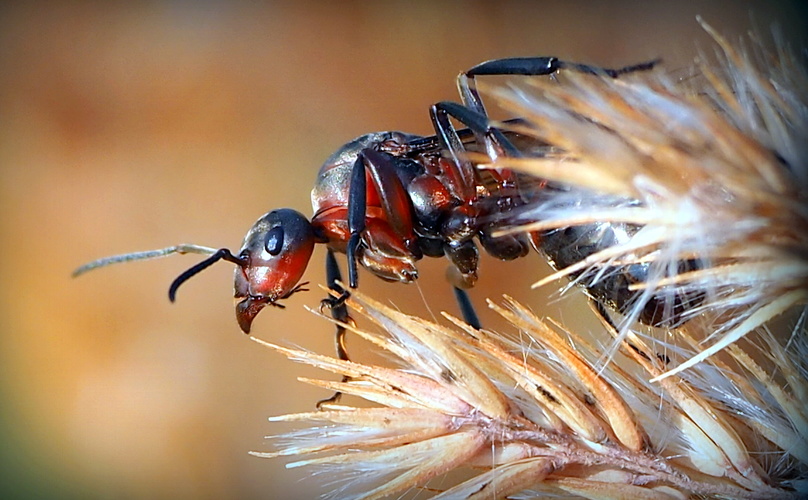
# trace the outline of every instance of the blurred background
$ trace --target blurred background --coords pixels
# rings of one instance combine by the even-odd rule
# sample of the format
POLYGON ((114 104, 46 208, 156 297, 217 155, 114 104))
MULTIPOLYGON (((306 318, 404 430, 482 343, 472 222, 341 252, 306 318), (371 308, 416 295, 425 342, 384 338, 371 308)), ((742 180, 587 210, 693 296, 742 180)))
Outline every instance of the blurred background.
MULTIPOLYGON (((298 383, 295 377, 319 375, 249 341, 234 322, 231 264, 219 264, 184 285, 174 306, 165 297, 169 282, 199 259, 190 255, 114 266, 72 280, 70 272, 79 265, 97 257, 188 242, 237 250, 251 222, 270 209, 288 206, 310 215, 309 193, 320 164, 339 146, 362 133, 394 129, 429 135, 428 105, 440 100, 456 100, 454 77, 484 59, 545 54, 613 68, 662 56, 669 72, 687 67, 701 48, 712 52, 710 40, 695 21, 697 13, 732 40, 756 24, 765 34, 776 21, 789 41, 805 43, 806 11, 800 2, 427 2, 251 3, 179 2, 96 3, 51 2, 0 6, 0 200, 2 212, 0 395, 0 495, 4 498, 313 498, 324 491, 325 477, 304 481, 306 470, 284 470, 284 460, 264 460, 246 453, 272 449, 264 437, 288 428, 265 421, 268 416, 309 410, 328 393, 298 383)), ((548 270, 534 254, 517 264, 503 264, 484 257, 473 299, 483 308, 485 298, 510 293, 537 310, 576 326, 583 303, 575 299, 553 300, 554 286, 531 291, 529 285, 548 270)), ((256 338, 332 353, 332 326, 303 309, 317 304, 323 293, 316 290, 287 300, 287 310, 265 310, 252 327, 256 338)), ((423 261, 418 287, 384 283, 367 273, 361 275, 362 289, 409 312, 427 316, 456 308, 444 278, 445 260, 423 261)), ((317 250, 305 278, 323 284, 324 249, 317 250)), ((496 327, 498 319, 482 311, 484 324, 496 327)))

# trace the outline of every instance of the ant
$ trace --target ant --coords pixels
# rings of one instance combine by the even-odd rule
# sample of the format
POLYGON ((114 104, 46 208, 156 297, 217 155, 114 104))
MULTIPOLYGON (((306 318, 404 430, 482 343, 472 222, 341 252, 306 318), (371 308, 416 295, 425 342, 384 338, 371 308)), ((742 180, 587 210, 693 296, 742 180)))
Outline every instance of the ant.
MULTIPOLYGON (((435 135, 424 137, 394 131, 371 133, 347 143, 325 161, 318 174, 311 196, 314 215, 311 219, 292 209, 273 210, 259 218, 248 232, 237 255, 228 250, 188 245, 105 258, 78 268, 74 275, 117 262, 148 259, 175 253, 202 253, 210 256, 178 276, 170 286, 169 299, 174 302, 179 285, 221 259, 236 264, 235 277, 236 317, 241 330, 249 334, 254 317, 267 305, 283 308, 281 301, 307 288, 301 281, 316 243, 328 245, 326 264, 328 285, 337 298, 324 299, 334 318, 342 323, 351 321, 343 302, 350 292, 340 286, 341 276, 334 252, 347 254, 349 290, 358 287, 358 263, 383 280, 407 283, 418 278, 416 262, 423 257, 446 256, 451 263, 449 276, 466 322, 478 329, 480 325, 465 291, 476 283, 479 253, 475 237, 487 253, 504 261, 526 256, 531 245, 545 254, 554 266, 563 268, 617 242, 616 235, 637 232, 626 224, 591 224, 525 235, 494 236, 508 214, 527 203, 542 189, 524 189, 529 180, 507 169, 479 171, 469 159, 469 152, 519 157, 525 149, 514 146, 525 137, 491 125, 474 80, 482 75, 553 75, 561 69, 615 78, 628 73, 650 70, 660 61, 656 60, 613 70, 567 62, 551 57, 497 59, 482 63, 457 76, 462 104, 440 101, 429 109, 435 135), (449 119, 456 120, 466 128, 457 130, 449 119)), ((649 271, 641 263, 624 270, 616 268, 597 282, 583 285, 594 301, 623 313, 639 293, 629 288, 632 283, 642 282, 649 271)), ((659 325, 662 298, 651 297, 638 319, 645 324, 659 325)), ((678 319, 689 297, 673 297, 673 320, 678 319)), ((343 344, 344 328, 337 327, 337 347, 340 358, 348 359, 343 344)), ((504 123, 520 123, 518 118, 504 123)))

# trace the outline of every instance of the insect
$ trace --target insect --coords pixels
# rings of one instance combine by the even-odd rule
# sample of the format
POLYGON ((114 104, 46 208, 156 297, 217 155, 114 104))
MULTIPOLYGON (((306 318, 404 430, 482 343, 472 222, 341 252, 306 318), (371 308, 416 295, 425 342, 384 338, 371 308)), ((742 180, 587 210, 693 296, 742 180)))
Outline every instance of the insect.
MULTIPOLYGON (((255 316, 266 306, 283 307, 281 301, 306 288, 301 281, 316 244, 328 245, 327 267, 329 286, 342 296, 328 301, 335 319, 349 320, 342 301, 348 292, 336 284, 341 278, 333 252, 347 254, 349 289, 358 287, 358 264, 382 279, 407 283, 418 278, 416 262, 423 257, 447 256, 451 264, 450 279, 467 320, 474 326, 480 327, 464 291, 476 283, 479 253, 475 239, 494 257, 508 261, 528 254, 531 243, 557 265, 564 266, 580 260, 609 244, 606 237, 592 239, 604 229, 585 224, 570 230, 533 234, 529 241, 525 235, 494 236, 505 215, 530 202, 541 190, 525 188, 529 181, 507 170, 481 172, 467 159, 466 152, 516 156, 545 145, 529 144, 518 147, 521 136, 492 126, 474 82, 477 75, 551 75, 561 69, 617 77, 623 74, 652 69, 657 60, 614 70, 566 62, 549 57, 492 60, 476 66, 457 77, 462 103, 440 102, 429 108, 435 136, 422 137, 398 132, 369 133, 348 143, 326 160, 318 174, 311 196, 314 214, 311 219, 292 209, 276 209, 260 217, 248 232, 239 252, 189 245, 106 258, 82 266, 74 274, 121 261, 148 259, 175 253, 202 253, 210 256, 178 276, 169 288, 169 297, 173 302, 179 285, 221 259, 235 264, 236 319, 243 332, 249 333, 255 316), (458 130, 452 123, 452 118, 468 128, 458 130)), ((591 297, 621 311, 637 293, 629 290, 623 273, 633 273, 631 282, 642 281, 642 267, 616 273, 587 288, 591 297)), ((653 324, 655 313, 642 314, 639 320, 653 324)), ((614 224, 606 230, 614 234, 627 229, 614 224)))

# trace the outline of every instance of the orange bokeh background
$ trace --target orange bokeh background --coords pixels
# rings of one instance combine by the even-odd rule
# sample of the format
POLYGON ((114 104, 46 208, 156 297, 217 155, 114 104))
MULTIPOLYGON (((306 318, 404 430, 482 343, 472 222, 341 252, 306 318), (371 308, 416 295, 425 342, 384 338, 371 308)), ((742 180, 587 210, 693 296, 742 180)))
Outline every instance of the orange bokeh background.
MULTIPOLYGON (((50 497, 181 498, 315 498, 328 478, 284 468, 284 461, 253 458, 246 452, 272 449, 263 437, 288 428, 266 422, 266 416, 309 410, 325 393, 297 382, 295 377, 319 375, 255 344, 239 332, 233 316, 231 265, 217 265, 184 285, 174 306, 166 298, 167 286, 176 275, 199 259, 190 256, 116 266, 72 280, 69 273, 79 264, 101 256, 186 242, 237 249, 248 226, 268 209, 288 206, 310 215, 309 192, 320 163, 344 142, 369 131, 394 129, 429 134, 428 105, 439 100, 456 100, 454 78, 459 71, 489 58, 546 54, 609 67, 662 57, 671 72, 689 65, 699 47, 711 51, 711 43, 694 19, 697 13, 734 40, 755 22, 766 31, 775 19, 791 41, 806 31, 805 13, 796 2, 597 3, 593 2, 303 3, 149 2, 107 3, 47 3, 0 8, 0 202, 2 206, 2 340, 0 375, 3 498, 50 497)), ((547 270, 537 255, 513 265, 483 259, 476 302, 508 292, 536 308, 575 325, 579 315, 568 300, 552 304, 553 287, 530 291, 529 285, 547 270)), ((285 311, 267 310, 257 318, 253 332, 257 337, 328 353, 332 350, 331 326, 302 308, 317 305, 320 291, 292 297, 285 311)), ((446 262, 434 259, 421 265, 420 287, 387 284, 363 273, 362 290, 423 316, 456 307, 443 277, 446 262)), ((323 249, 317 249, 306 279, 323 283, 323 249)), ((483 321, 495 327, 497 319, 483 311, 483 321)))

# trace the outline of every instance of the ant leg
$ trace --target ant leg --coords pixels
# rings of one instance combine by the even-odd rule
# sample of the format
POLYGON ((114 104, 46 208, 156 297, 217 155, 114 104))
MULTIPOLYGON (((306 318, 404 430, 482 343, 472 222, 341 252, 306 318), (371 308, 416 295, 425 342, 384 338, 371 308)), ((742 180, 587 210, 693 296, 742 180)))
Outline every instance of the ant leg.
MULTIPOLYGON (((467 126, 489 149, 488 153, 493 159, 502 152, 506 157, 519 158, 524 155, 499 128, 492 126, 488 117, 457 103, 449 102, 439 102, 431 107, 431 114, 437 133, 445 148, 449 149, 454 159, 459 155, 451 147, 452 137, 459 137, 449 119, 449 115, 467 126)), ((512 172, 505 170, 498 170, 497 173, 502 187, 507 185, 519 191, 519 184, 517 176, 512 172)), ((459 147, 463 147, 461 142, 459 147)))
POLYGON ((457 287, 453 287, 454 293, 464 320, 470 326, 477 330, 481 330, 481 324, 474 307, 467 292, 464 290, 457 287))
POLYGON ((397 173, 399 168, 395 162, 394 156, 374 149, 365 149, 362 154, 367 171, 379 197, 379 201, 388 223, 396 236, 404 240, 408 240, 414 238, 411 206, 408 193, 397 173))
POLYGON ((433 105, 430 109, 430 117, 439 143, 442 150, 447 151, 453 164, 457 170, 457 176, 459 181, 455 187, 456 195, 463 200, 469 200, 475 198, 475 177, 474 166, 465 156, 466 149, 457 131, 450 121, 446 113, 438 109, 437 105, 433 105))
POLYGON ((482 75, 516 75, 535 76, 550 75, 562 69, 568 69, 585 74, 602 75, 616 78, 622 75, 640 71, 652 70, 662 59, 656 59, 615 69, 606 68, 560 60, 555 57, 519 57, 517 58, 506 58, 487 61, 479 64, 468 70, 464 74, 470 77, 474 77, 482 75))
POLYGON ((450 115, 470 129, 476 134, 491 140, 495 144, 508 156, 515 157, 522 156, 520 152, 504 134, 501 130, 492 126, 487 116, 460 104, 444 101, 436 104, 431 107, 430 111, 434 127, 443 145, 450 153, 454 160, 458 157, 458 153, 465 150, 454 127, 449 120, 450 115))
MULTIPOLYGON (((348 296, 348 292, 336 283, 342 279, 338 264, 333 252, 329 249, 327 253, 326 262, 326 271, 328 287, 341 295, 338 297, 328 297, 322 301, 321 306, 328 306, 331 311, 332 318, 343 323, 353 323, 353 319, 349 315, 345 304, 345 300, 348 296)), ((337 355, 340 360, 350 360, 345 345, 345 339, 346 329, 341 325, 336 325, 335 343, 337 355)), ((342 394, 341 392, 337 391, 329 398, 318 401, 316 404, 317 409, 321 409, 325 406, 338 402, 342 394)), ((342 380, 343 384, 351 379, 347 376, 343 376, 342 380)))
MULTIPOLYGON (((500 129, 492 126, 488 117, 457 103, 449 102, 439 102, 431 107, 430 113, 436 134, 444 149, 448 151, 456 165, 466 193, 465 200, 472 200, 475 194, 473 190, 475 185, 474 168, 464 156, 465 148, 455 128, 449 118, 451 116, 469 128, 477 138, 478 143, 484 144, 490 157, 495 158, 500 154, 516 158, 523 157, 522 153, 506 136, 500 129)), ((497 175, 501 176, 502 186, 509 185, 517 190, 519 189, 517 178, 513 173, 506 171, 498 171, 497 175)))
MULTIPOLYGON (((332 318, 338 321, 345 323, 352 322, 352 319, 348 313, 345 301, 350 294, 337 283, 343 279, 335 256, 332 250, 329 249, 326 257, 326 273, 328 288, 340 295, 336 297, 329 297, 323 300, 324 305, 327 305, 331 310, 332 318)), ((338 326, 336 347, 339 359, 344 360, 350 360, 344 346, 344 327, 338 326)))
MULTIPOLYGON (((372 250, 374 237, 378 245, 383 239, 394 254, 419 257, 418 250, 414 243, 416 239, 409 196, 397 173, 397 165, 394 157, 389 154, 368 148, 360 152, 352 168, 348 204, 348 223, 350 235, 346 250, 349 268, 349 288, 356 288, 358 284, 357 260, 360 247, 363 243, 362 234, 367 227, 367 177, 369 177, 378 196, 379 203, 384 214, 384 222, 392 231, 374 231, 373 226, 368 230, 370 238, 363 242, 372 250)), ((391 272, 412 273, 408 265, 398 266, 391 263, 391 272)))
POLYGON ((350 235, 346 250, 348 265, 349 284, 350 288, 357 288, 358 284, 357 259, 357 254, 361 241, 361 234, 364 230, 366 222, 367 194, 366 178, 364 162, 364 153, 360 153, 357 158, 352 168, 348 204, 348 223, 350 235))
MULTIPOLYGON (((444 149, 448 151, 458 172, 458 176, 464 185, 457 190, 467 192, 474 188, 475 180, 473 167, 463 156, 465 148, 458 132, 452 124, 449 117, 453 117, 468 127, 481 142, 487 145, 492 143, 509 156, 520 157, 521 153, 499 129, 491 126, 488 117, 462 105, 449 102, 441 102, 432 106, 430 112, 436 134, 444 149)), ((449 276, 455 285, 454 291, 465 321, 478 330, 481 326, 467 293, 456 285, 459 283, 468 287, 474 284, 468 280, 473 276, 476 280, 477 250, 473 243, 469 241, 462 245, 445 245, 445 253, 455 265, 455 273, 449 276)), ((528 250, 527 242, 511 237, 496 239, 487 234, 483 228, 478 235, 485 248, 492 254, 502 259, 512 259, 526 254, 528 250)), ((503 187, 508 183, 518 190, 517 178, 506 172, 500 178, 503 187)), ((474 200, 475 193, 471 192, 463 199, 468 202, 474 200)))
POLYGON ((475 66, 458 76, 458 88, 463 104, 470 109, 483 115, 487 114, 481 98, 476 88, 475 77, 486 75, 497 76, 513 75, 534 76, 552 75, 562 69, 567 69, 581 73, 606 76, 616 78, 622 75, 640 71, 652 70, 662 60, 658 59, 615 69, 611 69, 564 61, 554 57, 524 57, 522 58, 509 58, 486 61, 475 66))

